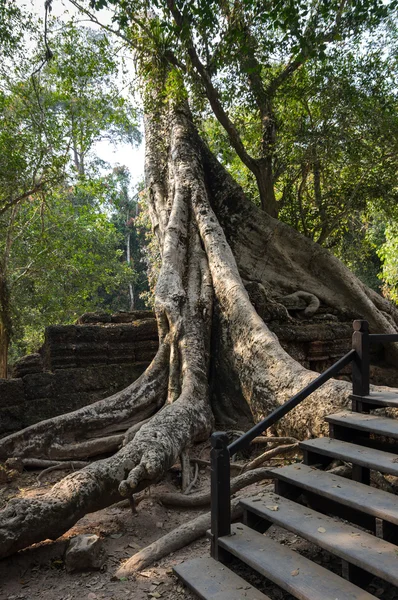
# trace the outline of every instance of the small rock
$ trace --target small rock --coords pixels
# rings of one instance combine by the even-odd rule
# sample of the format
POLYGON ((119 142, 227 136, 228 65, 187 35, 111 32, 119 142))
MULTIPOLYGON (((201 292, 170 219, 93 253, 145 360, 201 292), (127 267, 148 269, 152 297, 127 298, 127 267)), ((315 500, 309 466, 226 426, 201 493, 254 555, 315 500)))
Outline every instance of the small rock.
POLYGON ((11 482, 19 476, 19 472, 14 469, 10 470, 4 466, 5 465, 0 464, 0 484, 7 483, 11 482))
POLYGON ((65 555, 65 567, 68 572, 90 570, 100 570, 105 561, 105 555, 101 538, 94 534, 82 534, 71 539, 65 555))
POLYGON ((11 457, 6 460, 5 465, 9 470, 14 470, 18 472, 18 473, 22 473, 23 469, 23 462, 21 458, 17 457, 11 457))

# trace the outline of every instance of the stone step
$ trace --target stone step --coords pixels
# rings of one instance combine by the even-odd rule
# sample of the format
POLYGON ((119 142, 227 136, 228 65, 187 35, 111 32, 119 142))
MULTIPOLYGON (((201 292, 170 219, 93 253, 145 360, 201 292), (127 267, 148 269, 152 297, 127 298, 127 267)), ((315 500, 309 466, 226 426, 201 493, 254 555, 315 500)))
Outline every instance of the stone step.
POLYGON ((325 419, 328 423, 338 427, 364 432, 368 435, 372 433, 381 436, 398 439, 398 420, 379 416, 373 414, 359 413, 348 411, 343 411, 336 414, 328 415, 325 419))
POLYGON ((380 519, 382 527, 381 534, 390 541, 398 540, 398 511, 398 503, 396 495, 335 475, 314 468, 303 464, 293 464, 271 470, 278 483, 278 493, 284 495, 304 492, 320 500, 316 503, 317 511, 341 515, 348 520, 373 530, 377 529, 375 519, 380 519), (336 505, 340 505, 340 511, 336 511, 336 505))
POLYGON ((191 559, 174 567, 173 570, 182 581, 197 595, 203 600, 270 600, 269 597, 260 592, 246 581, 219 562, 209 557, 191 559))
POLYGON ((398 393, 392 392, 386 392, 372 392, 368 395, 364 396, 355 395, 351 395, 351 400, 352 398, 354 404, 356 403, 368 405, 369 408, 374 407, 394 407, 398 408, 398 393))
MULTIPOLYGON (((280 544, 242 524, 234 524, 230 535, 219 539, 219 545, 264 576, 300 600, 375 600, 375 597, 294 551, 280 544)), ((242 593, 241 599, 245 598, 242 593)))
MULTIPOLYGON (((378 538, 353 526, 327 516, 273 493, 269 493, 260 497, 249 499, 243 499, 240 503, 244 510, 256 515, 270 524, 272 523, 291 531, 317 545, 327 551, 339 557, 351 565, 398 586, 398 546, 378 538)), ((337 593, 334 598, 338 597, 337 593)))
POLYGON ((318 457, 325 457, 334 458, 349 462, 364 468, 374 470, 393 475, 398 476, 398 459, 396 454, 362 446, 348 442, 334 439, 327 437, 311 440, 307 440, 300 443, 300 447, 304 452, 304 458, 307 463, 315 464, 318 457))

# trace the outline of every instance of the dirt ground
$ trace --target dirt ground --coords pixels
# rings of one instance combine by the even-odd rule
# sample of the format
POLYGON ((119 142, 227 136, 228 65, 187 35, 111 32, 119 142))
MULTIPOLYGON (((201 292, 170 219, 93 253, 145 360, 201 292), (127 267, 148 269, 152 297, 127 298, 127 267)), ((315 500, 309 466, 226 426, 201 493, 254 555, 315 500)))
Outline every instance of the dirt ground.
MULTIPOLYGON (((157 491, 177 491, 179 482, 177 473, 172 473, 164 483, 152 487, 147 498, 139 504, 137 514, 132 514, 131 509, 116 506, 87 515, 57 541, 38 544, 0 562, 0 600, 29 600, 37 598, 44 600, 148 600, 156 599, 169 600, 196 600, 195 596, 182 586, 172 572, 173 566, 190 558, 209 555, 209 544, 206 539, 202 539, 163 559, 134 577, 124 581, 115 580, 114 574, 118 567, 129 557, 169 531, 208 510, 167 509, 154 500, 157 491), (69 538, 81 533, 96 533, 103 538, 107 558, 103 571, 67 573, 64 567, 63 557, 69 538)), ((21 474, 16 480, 0 486, 0 508, 4 506, 8 499, 19 495, 30 496, 43 494, 66 473, 50 472, 40 487, 37 482, 37 473, 27 472, 21 474)), ((273 528, 266 534, 339 573, 340 565, 338 560, 294 535, 277 528, 273 528)), ((292 600, 291 596, 263 579, 246 567, 237 566, 241 573, 273 600, 292 600)), ((397 600, 396 590, 383 582, 374 580, 367 590, 382 600, 397 600)), ((209 484, 209 468, 202 468, 195 493, 205 489, 209 484)), ((255 495, 270 481, 265 481, 247 488, 240 493, 245 496, 255 495)))

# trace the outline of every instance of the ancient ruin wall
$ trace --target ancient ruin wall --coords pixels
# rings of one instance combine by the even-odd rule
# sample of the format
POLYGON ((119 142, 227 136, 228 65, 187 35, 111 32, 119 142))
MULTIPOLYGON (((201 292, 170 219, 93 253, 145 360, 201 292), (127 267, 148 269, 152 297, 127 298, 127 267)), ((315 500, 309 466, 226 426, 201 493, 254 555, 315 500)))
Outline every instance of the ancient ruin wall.
POLYGON ((38 353, 26 356, 15 365, 12 379, 4 380, 0 378, 0 436, 19 429, 44 419, 76 409, 108 396, 124 388, 141 375, 155 355, 158 345, 156 321, 151 311, 137 311, 133 313, 120 313, 116 315, 83 315, 75 325, 46 327, 44 344, 38 353))
MULTIPOLYGON (((126 387, 142 373, 155 355, 158 345, 157 325, 153 313, 148 310, 112 315, 85 314, 75 325, 47 327, 45 334, 45 343, 38 353, 24 357, 15 366, 12 380, 0 380, 0 437, 44 419, 76 409, 108 396, 126 387)), ((285 350, 307 368, 321 372, 331 365, 351 348, 352 320, 340 320, 335 316, 320 314, 310 320, 301 321, 297 319, 283 320, 266 319, 269 327, 278 337, 285 350)), ((398 375, 396 371, 383 364, 383 350, 375 347, 372 359, 371 376, 374 384, 398 386, 398 375)), ((350 378, 350 366, 341 375, 350 378)))

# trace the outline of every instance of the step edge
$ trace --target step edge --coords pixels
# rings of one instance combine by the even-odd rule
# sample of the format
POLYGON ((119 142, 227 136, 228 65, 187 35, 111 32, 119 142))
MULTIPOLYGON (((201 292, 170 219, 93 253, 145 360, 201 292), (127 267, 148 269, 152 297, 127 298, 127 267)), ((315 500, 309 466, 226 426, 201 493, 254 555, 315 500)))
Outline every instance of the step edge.
POLYGON ((398 422, 396 419, 385 417, 380 417, 376 415, 365 415, 369 419, 363 418, 355 422, 355 415, 361 415, 364 413, 357 413, 344 412, 328 415, 324 418, 326 422, 343 426, 350 427, 354 429, 370 431, 388 437, 394 437, 394 434, 398 436, 398 422), (396 426, 396 432, 392 432, 392 435, 388 436, 387 433, 377 429, 378 422, 390 422, 396 426), (348 415, 353 416, 354 422, 344 418, 344 415, 348 415))
MULTIPOLYGON (((283 546, 284 553, 288 553, 294 556, 295 560, 310 567, 317 572, 325 572, 334 580, 347 588, 349 586, 353 590, 361 593, 360 598, 364 600, 377 600, 374 596, 363 590, 354 584, 344 579, 335 573, 309 559, 295 551, 283 546)), ((271 572, 271 569, 267 570, 265 566, 258 565, 262 570, 261 572, 255 563, 251 561, 241 553, 235 553, 231 552, 231 548, 227 542, 234 536, 228 536, 225 538, 220 538, 219 542, 222 547, 232 553, 243 562, 274 583, 286 591, 294 595, 298 582, 291 581, 291 586, 285 584, 283 580, 271 572)), ((252 535, 259 538, 265 537, 244 525, 239 525, 245 529, 252 535)), ((276 548, 282 545, 269 538, 264 538, 276 548)))
POLYGON ((173 571, 180 581, 203 600, 210 600, 210 595, 205 596, 203 591, 200 591, 199 588, 189 581, 189 578, 181 572, 179 568, 183 565, 188 566, 193 563, 197 563, 201 562, 206 563, 206 572, 208 575, 209 564, 214 567, 218 566, 232 575, 232 576, 235 581, 234 587, 238 583, 251 588, 256 596, 256 600, 271 600, 269 597, 255 587, 226 566, 220 562, 208 556, 209 557, 198 557, 184 561, 178 565, 173 566, 173 571))
MULTIPOLYGON (((318 496, 324 497, 330 500, 333 500, 345 506, 348 506, 354 510, 358 510, 376 518, 378 518, 390 523, 398 525, 398 496, 397 499, 397 514, 395 518, 394 515, 388 515, 388 519, 381 516, 381 511, 375 511, 373 505, 368 504, 364 505, 359 504, 356 506, 344 502, 344 498, 336 498, 335 494, 338 492, 330 492, 323 492, 318 496)), ((279 474, 275 478, 294 485, 305 491, 316 493, 317 489, 314 484, 312 487, 293 478, 283 474, 279 474)), ((376 488, 371 488, 372 492, 379 493, 384 496, 393 498, 397 496, 383 490, 380 490, 376 488)), ((370 486, 341 477, 343 483, 348 481, 364 488, 369 488, 370 486)), ((330 474, 326 471, 321 471, 317 469, 311 469, 312 471, 321 473, 331 479, 333 477, 339 477, 338 475, 330 474)), ((285 467, 281 467, 282 470, 285 467)))
MULTIPOLYGON (((330 553, 354 565, 369 571, 372 574, 388 581, 394 585, 398 586, 398 572, 395 580, 393 582, 390 576, 387 572, 388 580, 380 574, 384 572, 378 569, 375 571, 371 561, 368 559, 364 567, 364 561, 351 556, 348 551, 341 551, 341 547, 328 541, 330 537, 326 536, 322 538, 317 537, 315 534, 305 533, 296 525, 286 525, 286 523, 278 522, 277 511, 269 515, 268 519, 258 506, 244 506, 244 510, 248 510, 270 522, 307 540, 330 553), (322 539, 324 540, 324 545, 322 545, 322 539)), ((376 540, 381 541, 391 546, 394 553, 398 552, 398 546, 389 542, 380 539, 359 529, 354 525, 349 524, 349 528, 354 530, 366 536, 370 536, 376 540)), ((306 509, 319 516, 319 524, 322 525, 322 520, 333 518, 311 509, 306 509)), ((341 521, 340 525, 345 525, 341 521)), ((288 500, 280 496, 284 500, 288 500)))
MULTIPOLYGON (((326 448, 321 447, 321 448, 311 445, 311 442, 315 442, 317 440, 328 440, 337 444, 341 444, 342 446, 349 445, 348 451, 352 447, 357 447, 358 449, 376 453, 380 453, 386 455, 393 460, 398 459, 397 455, 390 452, 356 444, 352 442, 348 442, 326 436, 321 438, 314 438, 310 440, 304 440, 299 443, 299 448, 311 451, 313 448, 316 453, 326 456, 334 456, 333 450, 328 451, 326 448)), ((369 463, 373 465, 370 468, 378 471, 392 474, 396 473, 398 477, 398 461, 396 468, 393 464, 387 468, 390 470, 382 470, 379 463, 369 463)), ((365 467, 368 465, 361 465, 361 463, 365 461, 358 456, 358 460, 353 460, 353 457, 342 456, 343 459, 365 467)), ((339 454, 343 455, 340 451, 339 454)))

